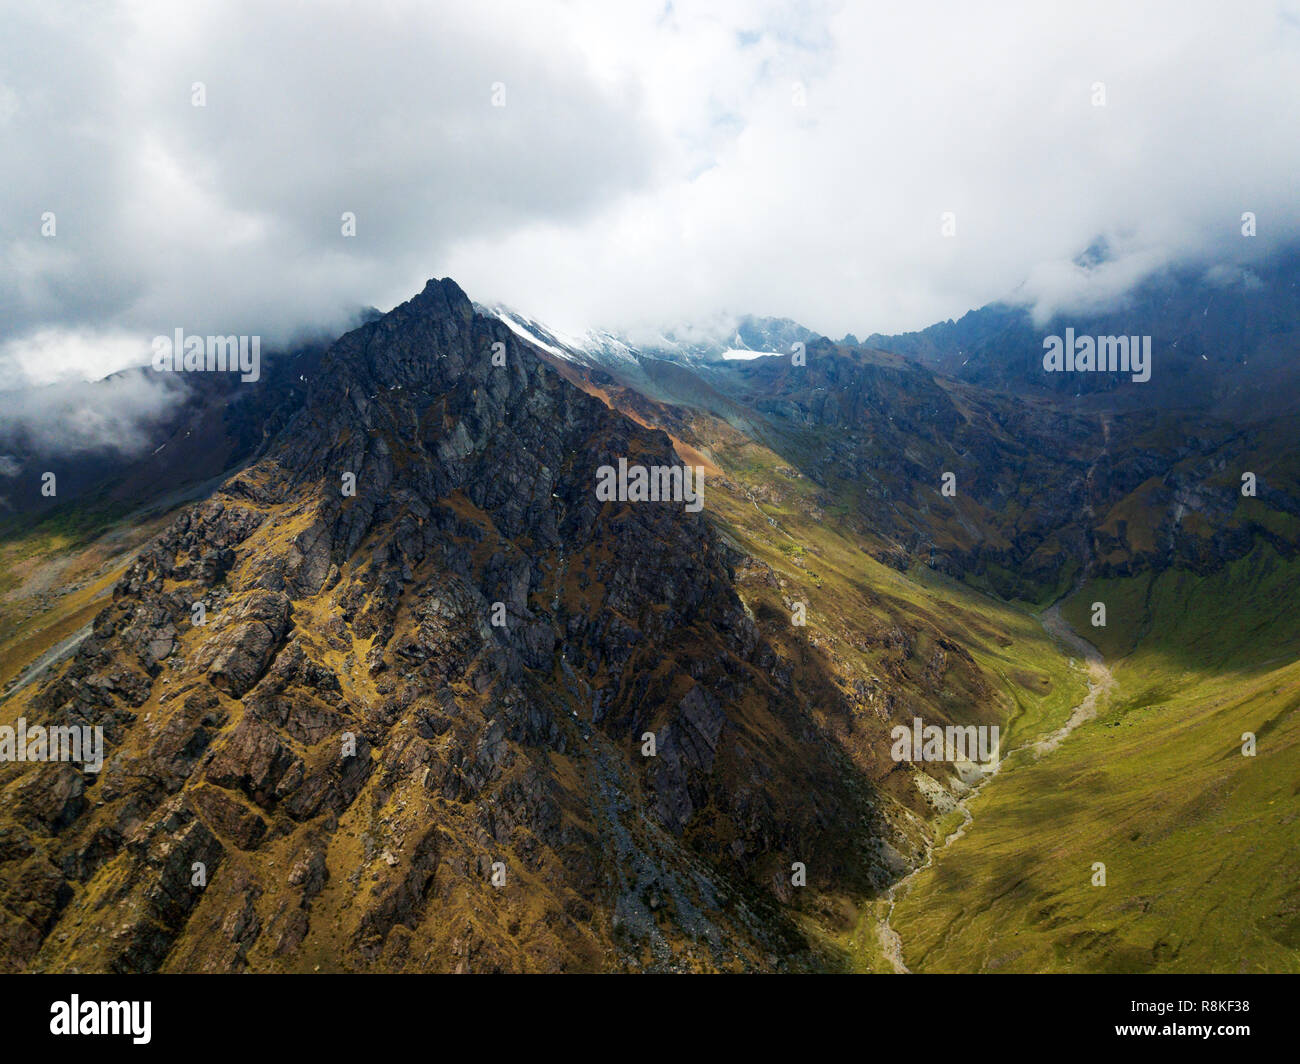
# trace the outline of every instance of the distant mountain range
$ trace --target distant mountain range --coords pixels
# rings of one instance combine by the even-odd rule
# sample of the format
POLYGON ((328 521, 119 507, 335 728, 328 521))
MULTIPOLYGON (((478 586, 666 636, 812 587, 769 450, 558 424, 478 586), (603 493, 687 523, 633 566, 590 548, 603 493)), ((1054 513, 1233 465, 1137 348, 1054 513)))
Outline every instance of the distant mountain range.
POLYGON ((1059 313, 1038 324, 1027 308, 1007 303, 993 304, 920 331, 890 336, 871 334, 865 345, 907 356, 950 377, 1021 395, 1050 393, 1091 398, 1093 407, 1136 410, 1189 409, 1239 421, 1250 421, 1297 409, 1296 368, 1300 355, 1300 252, 1289 249, 1248 267, 1235 265, 1183 267, 1160 272, 1128 293, 1118 305, 1101 312, 1059 313), (1043 337, 1062 333, 1069 327, 1081 336, 1144 335, 1152 337, 1154 365, 1151 380, 1140 389, 1126 387, 1126 374, 1047 374, 1042 371, 1043 337))

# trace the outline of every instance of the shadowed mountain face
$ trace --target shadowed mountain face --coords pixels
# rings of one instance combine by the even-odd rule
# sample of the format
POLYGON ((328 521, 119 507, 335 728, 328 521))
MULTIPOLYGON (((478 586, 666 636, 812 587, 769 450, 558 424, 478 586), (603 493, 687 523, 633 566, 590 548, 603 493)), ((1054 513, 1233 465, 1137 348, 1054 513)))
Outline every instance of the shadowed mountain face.
POLYGON ((765 416, 800 469, 828 487, 828 498, 856 501, 866 527, 901 544, 911 557, 925 554, 955 576, 985 579, 1003 596, 1039 598, 1044 588, 1063 593, 1078 566, 1107 576, 1184 565, 1204 572, 1245 555, 1260 537, 1288 556, 1296 550, 1300 497, 1293 418, 1256 419, 1243 427, 1182 412, 1106 413, 1057 402, 1022 399, 938 378, 910 363, 874 353, 836 347, 825 341, 809 349, 809 364, 804 370, 777 359, 733 370, 729 387, 749 406, 765 416), (1252 494, 1242 494, 1245 474, 1252 476, 1252 494))
POLYGON ((32 723, 103 726, 109 758, 98 777, 64 764, 36 774, 6 764, 4 860, 0 867, 6 965, 43 970, 402 968, 799 967, 817 962, 800 934, 775 906, 796 860, 820 877, 869 886, 874 818, 867 784, 845 779, 843 753, 811 720, 792 676, 734 594, 730 561, 709 522, 676 503, 599 503, 596 470, 623 457, 646 466, 679 464, 666 435, 637 425, 570 385, 446 280, 333 345, 312 380, 304 404, 261 457, 176 521, 132 564, 70 664, 33 696, 25 711, 32 723))
POLYGON ((1103 449, 1096 423, 1046 406, 1021 403, 943 381, 921 367, 884 353, 835 345, 823 339, 807 347, 805 366, 786 358, 769 358, 719 369, 710 376, 713 385, 753 412, 776 451, 823 490, 827 508, 849 507, 864 532, 882 543, 882 556, 904 566, 918 560, 958 576, 1013 571, 1023 583, 999 588, 1011 596, 1036 582, 1049 586, 1066 579, 1086 550, 1084 513, 1089 489, 1087 472, 1103 449))

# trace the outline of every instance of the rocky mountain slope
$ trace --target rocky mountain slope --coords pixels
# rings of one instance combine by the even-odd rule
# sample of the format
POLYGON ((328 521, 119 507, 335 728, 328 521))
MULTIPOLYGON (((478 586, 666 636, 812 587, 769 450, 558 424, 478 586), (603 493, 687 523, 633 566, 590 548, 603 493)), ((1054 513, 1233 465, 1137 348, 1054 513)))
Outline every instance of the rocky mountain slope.
POLYGON ((597 468, 622 456, 649 464, 675 464, 668 438, 625 419, 561 379, 497 321, 479 316, 453 282, 432 282, 417 298, 337 342, 269 452, 179 518, 131 565, 75 656, 16 706, 34 722, 103 726, 109 758, 98 777, 70 765, 3 766, 3 955, 9 968, 107 970, 287 968, 568 969, 615 967, 801 967, 817 958, 779 905, 797 860, 818 880, 869 888, 878 870, 872 843, 884 829, 865 780, 845 770, 846 756, 810 718, 790 666, 775 654, 733 590, 732 557, 707 522, 676 504, 599 504, 593 491, 597 468), (654 758, 641 752, 647 731, 658 740, 654 758), (492 365, 493 344, 504 344, 506 366, 492 365))

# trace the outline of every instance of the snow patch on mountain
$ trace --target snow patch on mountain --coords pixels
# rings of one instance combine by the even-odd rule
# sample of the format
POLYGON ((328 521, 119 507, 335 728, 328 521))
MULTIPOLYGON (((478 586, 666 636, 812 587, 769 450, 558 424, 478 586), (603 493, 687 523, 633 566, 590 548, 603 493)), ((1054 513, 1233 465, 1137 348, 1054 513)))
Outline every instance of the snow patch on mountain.
POLYGON ((748 349, 732 348, 723 351, 721 356, 724 361, 745 360, 752 360, 765 357, 777 357, 782 353, 778 352, 755 351, 748 349))
POLYGON ((609 368, 640 366, 645 358, 697 366, 789 354, 796 342, 810 342, 818 335, 787 319, 720 316, 718 320, 659 329, 642 329, 629 335, 594 329, 572 334, 542 323, 501 303, 490 306, 475 305, 479 312, 499 319, 518 336, 554 356, 576 364, 609 368))
POLYGON ((555 356, 570 362, 593 365, 616 363, 636 363, 637 350, 612 333, 594 330, 577 333, 569 333, 553 327, 544 325, 508 307, 497 305, 490 307, 479 307, 480 312, 498 318, 516 335, 555 356))

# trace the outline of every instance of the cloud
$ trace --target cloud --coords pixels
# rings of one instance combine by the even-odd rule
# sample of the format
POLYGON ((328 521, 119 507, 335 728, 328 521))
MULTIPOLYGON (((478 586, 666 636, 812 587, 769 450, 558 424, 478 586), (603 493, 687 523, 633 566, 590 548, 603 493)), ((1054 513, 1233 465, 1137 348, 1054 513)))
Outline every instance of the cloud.
POLYGON ((10 391, 62 381, 82 381, 93 380, 129 367, 141 365, 150 358, 150 347, 137 335, 106 330, 51 327, 38 329, 22 337, 0 343, 0 391, 10 391))
POLYGON ((1293 132, 1300 67, 1300 5, 1203 0, 994 5, 559 0, 533 3, 260 3, 33 6, 0 2, 0 179, 7 191, 0 217, 0 343, 14 373, 39 378, 42 350, 75 349, 81 373, 109 372, 130 342, 181 327, 192 333, 258 333, 274 344, 307 327, 340 327, 350 307, 397 304, 430 276, 452 275, 479 302, 503 301, 562 329, 651 329, 748 312, 793 318, 830 335, 917 328, 1014 292, 1038 311, 1113 299, 1154 269, 1189 258, 1237 263, 1300 232, 1300 207, 1292 193, 1300 146, 1293 132), (1101 267, 1079 268, 1072 260, 1100 235, 1113 251, 1101 267), (1259 238, 1240 237, 1240 214, 1257 212, 1259 238), (340 235, 342 212, 356 214, 356 237, 340 235), (45 211, 57 216, 57 236, 40 235, 45 211), (955 236, 941 235, 943 212, 955 215, 955 236), (192 107, 193 85, 202 82, 207 106, 192 107))
MULTIPOLYGON (((1300 70, 1300 35, 1277 4, 1193 2, 1142 4, 1104 2, 1079 5, 857 4, 807 11, 807 24, 822 29, 797 40, 763 27, 760 15, 747 25, 767 49, 759 61, 743 46, 668 64, 679 81, 672 94, 703 100, 725 95, 730 119, 711 140, 711 163, 614 202, 584 225, 537 223, 502 240, 467 240, 452 258, 452 270, 466 285, 539 315, 597 324, 664 323, 726 309, 790 317, 831 335, 921 327, 1015 292, 1041 313, 1110 298, 1164 264, 1200 257, 1244 258, 1297 237, 1300 226, 1293 176, 1300 171, 1300 140, 1293 135, 1300 70), (1075 270, 1071 261, 1098 236, 1107 238, 1113 257, 1102 270, 1075 270), (1259 238, 1241 237, 1241 213, 1258 215, 1259 238), (955 236, 941 235, 944 211, 955 216, 955 236)), ((693 9, 675 5, 673 18, 643 31, 645 62, 698 37, 693 9)), ((698 116, 684 107, 678 131, 698 127, 698 116)))
POLYGON ((0 391, 0 446, 20 452, 44 455, 71 455, 107 449, 129 456, 137 455, 150 444, 149 428, 164 418, 185 395, 184 386, 172 375, 132 370, 94 382, 67 380, 35 389, 0 391))
POLYGON ((102 329, 149 338, 181 326, 192 333, 258 333, 269 343, 284 342, 302 327, 336 323, 360 303, 397 303, 444 269, 445 251, 455 239, 500 237, 536 219, 573 220, 649 179, 660 155, 634 81, 597 73, 542 9, 496 5, 358 4, 152 3, 111 6, 4 5, 0 65, 0 181, 7 191, 0 217, 0 271, 15 282, 0 287, 0 339, 21 339, 38 329, 102 329), (342 235, 344 212, 356 216, 356 236, 342 235), (41 234, 46 212, 54 214, 54 236, 41 234), (193 106, 200 82, 205 106, 193 106))

